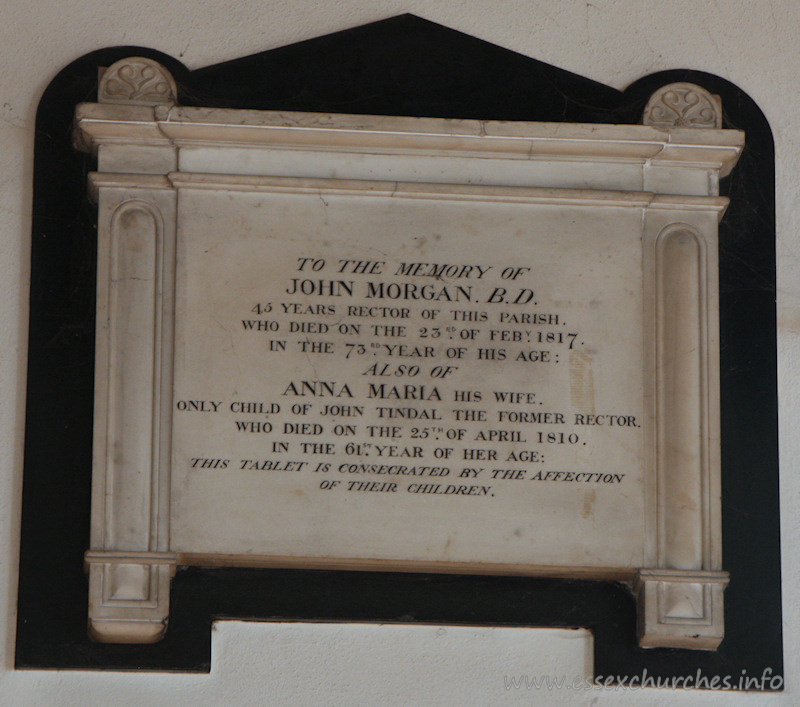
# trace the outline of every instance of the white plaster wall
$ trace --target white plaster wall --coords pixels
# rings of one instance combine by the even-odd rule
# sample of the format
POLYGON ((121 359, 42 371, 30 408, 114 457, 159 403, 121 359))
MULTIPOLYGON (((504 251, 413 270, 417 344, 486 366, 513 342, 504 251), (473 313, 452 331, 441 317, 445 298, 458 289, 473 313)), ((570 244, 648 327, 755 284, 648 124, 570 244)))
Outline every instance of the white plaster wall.
POLYGON ((300 0, 79 0, 4 0, 0 5, 0 590, 0 705, 298 704, 713 704, 800 704, 800 559, 796 550, 800 540, 800 435, 796 431, 800 408, 800 10, 797 0, 300 0), (43 90, 61 67, 88 51, 105 46, 136 44, 157 48, 196 68, 402 13, 409 12, 619 88, 650 72, 673 68, 701 69, 729 79, 749 93, 764 111, 773 128, 777 153, 778 269, 784 611, 787 690, 781 695, 648 692, 506 691, 504 675, 583 675, 591 672, 589 632, 437 627, 223 623, 214 632, 212 674, 194 675, 13 671, 13 656, 24 414, 31 189, 35 109, 43 90))

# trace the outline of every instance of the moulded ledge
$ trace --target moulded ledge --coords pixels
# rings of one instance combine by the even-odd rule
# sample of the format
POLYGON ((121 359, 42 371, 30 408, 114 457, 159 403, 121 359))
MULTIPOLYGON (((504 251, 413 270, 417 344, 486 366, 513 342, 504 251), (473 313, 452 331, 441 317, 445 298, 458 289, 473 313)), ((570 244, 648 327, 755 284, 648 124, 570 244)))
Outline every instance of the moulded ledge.
POLYGON ((408 154, 435 153, 470 157, 487 156, 526 160, 558 157, 590 161, 622 160, 645 163, 653 160, 718 169, 725 176, 737 161, 744 143, 744 134, 737 130, 705 130, 612 124, 571 124, 464 120, 316 113, 239 110, 168 106, 113 105, 84 103, 76 108, 76 147, 89 151, 102 144, 161 145, 187 144, 211 146, 288 147, 323 151, 384 152, 398 150, 408 154))

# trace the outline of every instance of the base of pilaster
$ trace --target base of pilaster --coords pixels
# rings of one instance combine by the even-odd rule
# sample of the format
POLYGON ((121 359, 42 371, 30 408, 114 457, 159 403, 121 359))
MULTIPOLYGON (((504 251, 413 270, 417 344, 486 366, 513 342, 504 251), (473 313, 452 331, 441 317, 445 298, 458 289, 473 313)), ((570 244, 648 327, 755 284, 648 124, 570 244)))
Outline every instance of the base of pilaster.
POLYGON ((89 610, 88 627, 90 637, 95 641, 107 643, 152 643, 161 639, 166 631, 169 613, 170 582, 176 570, 177 558, 171 553, 88 551, 85 558, 89 579, 89 610))
POLYGON ((639 645, 645 648, 666 647, 705 650, 716 650, 724 636, 724 610, 723 591, 729 580, 728 572, 721 571, 703 571, 660 569, 639 569, 634 585, 634 591, 637 598, 638 631, 639 645))

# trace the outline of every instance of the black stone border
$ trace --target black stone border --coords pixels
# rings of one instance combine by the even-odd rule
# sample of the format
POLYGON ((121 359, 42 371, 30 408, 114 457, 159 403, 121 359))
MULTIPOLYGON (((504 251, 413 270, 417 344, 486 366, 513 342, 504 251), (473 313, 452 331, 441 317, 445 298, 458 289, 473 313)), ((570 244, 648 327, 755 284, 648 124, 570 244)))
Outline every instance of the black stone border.
POLYGON ((16 661, 17 668, 46 668, 209 671, 211 624, 216 617, 290 621, 361 621, 510 626, 590 627, 594 632, 596 675, 671 677, 692 675, 746 677, 782 676, 775 284, 774 148, 769 124, 755 103, 736 86, 718 76, 690 70, 667 71, 644 77, 622 92, 411 15, 404 15, 192 72, 171 57, 142 47, 115 47, 92 52, 69 65, 50 83, 41 100, 36 121, 28 388, 16 661), (650 94, 667 83, 687 80, 722 96, 724 127, 744 129, 747 144, 737 167, 721 187, 732 203, 720 227, 723 565, 732 578, 725 593, 726 637, 717 652, 637 648, 635 636, 635 602, 623 585, 589 581, 399 573, 194 568, 180 570, 172 583, 170 626, 164 641, 147 647, 91 643, 86 632, 88 590, 82 556, 88 546, 92 429, 96 231, 94 209, 86 198, 86 177, 92 161, 70 145, 75 104, 95 100, 98 68, 130 55, 147 56, 165 65, 178 82, 180 104, 218 107, 533 121, 637 123, 650 94))

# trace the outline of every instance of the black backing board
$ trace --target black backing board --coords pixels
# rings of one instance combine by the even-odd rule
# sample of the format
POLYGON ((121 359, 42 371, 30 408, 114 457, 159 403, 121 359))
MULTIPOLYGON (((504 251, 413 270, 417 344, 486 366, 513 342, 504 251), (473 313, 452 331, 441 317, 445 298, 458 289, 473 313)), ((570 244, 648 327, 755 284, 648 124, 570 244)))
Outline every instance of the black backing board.
POLYGON ((18 668, 94 668, 209 671, 211 620, 221 617, 248 619, 407 622, 483 625, 589 627, 595 632, 595 674, 664 677, 688 675, 760 677, 766 667, 782 676, 776 364, 774 155, 771 131, 762 113, 747 95, 724 79, 697 71, 677 70, 650 75, 620 91, 410 15, 405 15, 191 72, 173 58, 143 47, 101 49, 76 60, 57 75, 41 98, 36 124, 28 386, 16 662, 18 668), (164 641, 149 647, 93 644, 86 635, 88 589, 82 554, 88 548, 93 396, 95 236, 94 207, 87 201, 86 179, 92 160, 70 145, 75 104, 95 100, 98 68, 131 55, 147 56, 165 65, 178 81, 180 104, 216 107, 534 121, 637 123, 651 92, 672 81, 690 81, 722 96, 725 127, 746 130, 746 146, 737 168, 721 187, 732 203, 720 227, 723 563, 732 580, 725 593, 726 638, 717 652, 637 648, 634 599, 624 585, 586 581, 498 577, 298 570, 180 569, 172 584, 170 626, 164 641))

